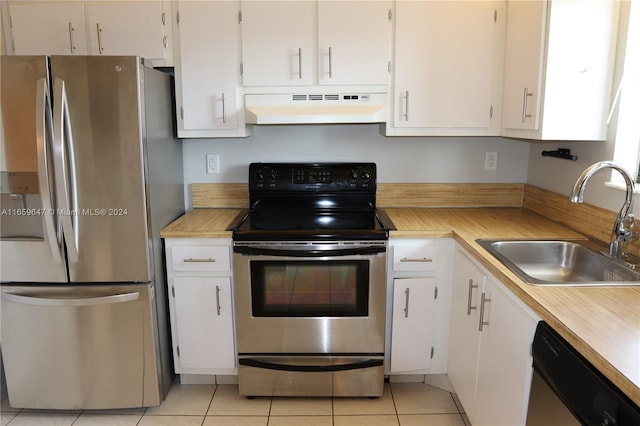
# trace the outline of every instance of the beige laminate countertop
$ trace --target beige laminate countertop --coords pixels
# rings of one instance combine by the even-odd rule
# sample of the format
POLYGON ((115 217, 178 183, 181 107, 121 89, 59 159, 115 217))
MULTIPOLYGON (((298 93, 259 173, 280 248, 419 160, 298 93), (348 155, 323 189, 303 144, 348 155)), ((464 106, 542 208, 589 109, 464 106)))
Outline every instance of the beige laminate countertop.
POLYGON ((227 230, 239 215, 243 213, 244 209, 224 208, 207 208, 205 209, 194 209, 187 212, 162 229, 161 234, 161 238, 232 238, 232 232, 227 230))
MULTIPOLYGON (((640 286, 614 287, 543 287, 526 284, 474 241, 479 238, 583 238, 583 236, 541 216, 524 209, 516 208, 406 208, 383 208, 398 230, 390 232, 390 238, 453 238, 545 321, 555 329, 633 401, 640 406, 640 286)), ((231 238, 231 232, 226 230, 242 211, 241 209, 196 209, 187 213, 163 229, 162 238, 231 238)))

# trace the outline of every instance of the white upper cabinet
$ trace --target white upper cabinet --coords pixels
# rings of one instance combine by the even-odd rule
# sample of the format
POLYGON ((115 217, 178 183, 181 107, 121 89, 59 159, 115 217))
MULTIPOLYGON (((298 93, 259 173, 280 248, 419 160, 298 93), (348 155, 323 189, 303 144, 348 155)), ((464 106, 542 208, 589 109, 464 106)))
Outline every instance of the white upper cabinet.
POLYGON ((151 61, 153 66, 173 66, 171 25, 168 20, 170 16, 171 2, 166 1, 66 2, 16 2, 8 4, 11 27, 12 53, 20 55, 136 55, 151 61))
POLYGON ((258 1, 241 1, 242 19, 243 69, 244 86, 296 86, 312 84, 317 77, 316 46, 316 1, 258 1))
POLYGON ((127 2, 87 3, 86 8, 89 42, 89 53, 93 55, 136 55, 156 61, 165 61, 169 52, 168 39, 164 29, 170 27, 168 20, 172 14, 165 14, 162 3, 155 1, 145 2, 127 2))
POLYGON ((9 3, 8 8, 11 25, 11 36, 13 47, 13 53, 17 55, 87 55, 87 46, 84 11, 84 5, 80 3, 58 3, 52 2, 42 3, 9 3))
POLYGON ((505 9, 505 1, 433 1, 397 0, 396 5, 394 83, 392 118, 385 131, 385 135, 491 135, 499 133, 499 126, 505 9))
POLYGON ((264 87, 326 85, 387 85, 389 72, 391 24, 390 24, 392 1, 260 1, 241 1, 242 14, 243 80, 245 87, 264 87))
POLYGON ((249 134, 244 123, 243 92, 241 86, 240 64, 241 60, 239 15, 240 5, 239 1, 181 1, 177 3, 176 30, 176 68, 176 105, 179 137, 222 137, 245 136, 249 134))
POLYGON ((619 2, 607 0, 563 0, 537 1, 508 1, 505 61, 502 136, 542 140, 605 140, 607 131, 606 121, 609 111, 619 8, 619 2))
POLYGON ((391 1, 350 1, 318 0, 318 46, 319 84, 356 85, 386 85, 389 80, 389 71, 391 23, 391 1))

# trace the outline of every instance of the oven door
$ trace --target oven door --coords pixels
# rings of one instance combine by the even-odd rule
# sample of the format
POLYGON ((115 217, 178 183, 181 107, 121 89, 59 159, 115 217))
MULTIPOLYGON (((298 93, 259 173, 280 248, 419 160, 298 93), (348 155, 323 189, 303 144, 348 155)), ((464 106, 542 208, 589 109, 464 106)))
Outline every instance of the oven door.
POLYGON ((234 247, 234 274, 237 344, 239 354, 382 354, 384 350, 386 259, 386 241, 374 242, 289 243, 259 242, 235 242, 234 247))

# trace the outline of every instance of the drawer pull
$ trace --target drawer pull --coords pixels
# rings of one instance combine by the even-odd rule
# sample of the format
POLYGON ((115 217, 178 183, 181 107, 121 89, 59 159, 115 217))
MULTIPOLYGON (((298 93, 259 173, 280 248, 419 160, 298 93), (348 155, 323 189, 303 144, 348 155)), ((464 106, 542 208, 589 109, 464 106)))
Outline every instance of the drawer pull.
POLYGON ((216 260, 213 258, 188 258, 182 260, 185 263, 215 263, 216 260))
POLYGON ((400 258, 400 262, 422 262, 426 263, 433 262, 433 259, 431 258, 421 257, 423 258, 409 258, 405 257, 401 259, 400 258))

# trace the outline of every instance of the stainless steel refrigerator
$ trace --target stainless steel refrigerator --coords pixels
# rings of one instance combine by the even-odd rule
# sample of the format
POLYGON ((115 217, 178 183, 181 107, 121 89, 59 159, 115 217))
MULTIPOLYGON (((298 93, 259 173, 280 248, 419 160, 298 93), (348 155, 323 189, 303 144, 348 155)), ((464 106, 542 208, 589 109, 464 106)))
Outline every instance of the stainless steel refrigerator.
POLYGON ((168 320, 161 228, 184 212, 182 147, 174 137, 170 76, 145 66, 138 57, 36 57, 2 56, 0 60, 2 126, 0 148, 1 205, 0 228, 1 329, 0 342, 10 405, 18 408, 85 409, 157 406, 167 394, 173 377, 168 320))

